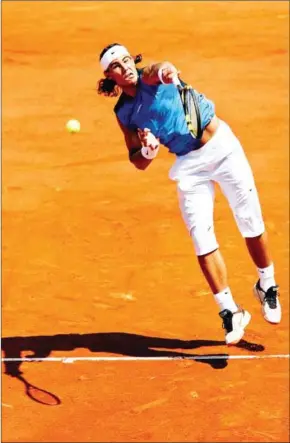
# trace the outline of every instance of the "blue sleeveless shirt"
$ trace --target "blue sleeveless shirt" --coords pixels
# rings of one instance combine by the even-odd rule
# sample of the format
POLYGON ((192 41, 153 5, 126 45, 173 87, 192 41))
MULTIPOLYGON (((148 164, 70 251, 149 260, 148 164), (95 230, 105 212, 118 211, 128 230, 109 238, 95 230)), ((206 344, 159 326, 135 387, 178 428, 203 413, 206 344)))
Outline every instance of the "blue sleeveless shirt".
MULTIPOLYGON (((142 80, 142 75, 139 71, 139 77, 136 96, 132 97, 122 93, 114 109, 115 113, 122 124, 127 128, 132 130, 148 128, 158 138, 162 144, 168 148, 170 152, 180 156, 187 154, 189 152, 200 148, 200 140, 193 138, 188 130, 178 89, 175 85, 171 84, 147 85, 142 80)), ((212 101, 209 100, 202 94, 196 91, 201 119, 202 130, 209 124, 215 113, 215 107, 212 101)))

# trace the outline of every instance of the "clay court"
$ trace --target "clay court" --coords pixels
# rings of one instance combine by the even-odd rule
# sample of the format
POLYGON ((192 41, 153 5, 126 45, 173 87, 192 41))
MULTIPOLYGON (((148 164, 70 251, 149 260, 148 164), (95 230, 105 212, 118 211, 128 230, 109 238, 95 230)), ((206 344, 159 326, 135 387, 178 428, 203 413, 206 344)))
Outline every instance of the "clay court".
POLYGON ((2 360, 2 442, 289 442, 289 134, 289 6, 287 2, 170 2, 2 1, 2 360), (155 61, 169 60, 179 67, 182 78, 215 102, 218 116, 228 122, 241 141, 253 168, 269 236, 283 308, 283 319, 279 326, 266 324, 251 291, 257 275, 224 197, 217 188, 215 216, 217 236, 228 267, 229 281, 236 299, 252 313, 252 320, 239 346, 227 348, 216 306, 198 266, 193 246, 179 213, 175 185, 167 176, 174 159, 162 146, 159 156, 144 173, 129 163, 126 149, 112 110, 116 100, 96 95, 96 84, 102 73, 98 64, 98 55, 105 45, 116 41, 125 44, 133 54, 143 53, 143 65, 155 61), (66 131, 65 124, 71 117, 81 121, 81 132, 73 135, 66 131))

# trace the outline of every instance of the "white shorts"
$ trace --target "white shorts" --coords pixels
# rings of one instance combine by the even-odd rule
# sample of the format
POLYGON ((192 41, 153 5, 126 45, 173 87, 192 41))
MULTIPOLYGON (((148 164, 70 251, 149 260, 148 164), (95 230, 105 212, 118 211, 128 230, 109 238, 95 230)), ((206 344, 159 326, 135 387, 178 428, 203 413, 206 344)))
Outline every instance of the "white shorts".
POLYGON ((218 244, 215 235, 213 221, 214 197, 214 182, 218 183, 232 210, 238 227, 243 237, 255 237, 261 235, 265 229, 258 196, 252 171, 240 142, 226 123, 220 120, 219 126, 213 137, 201 148, 177 158, 169 173, 169 177, 176 182, 180 207, 183 218, 192 237, 197 255, 204 255, 218 248, 218 244))

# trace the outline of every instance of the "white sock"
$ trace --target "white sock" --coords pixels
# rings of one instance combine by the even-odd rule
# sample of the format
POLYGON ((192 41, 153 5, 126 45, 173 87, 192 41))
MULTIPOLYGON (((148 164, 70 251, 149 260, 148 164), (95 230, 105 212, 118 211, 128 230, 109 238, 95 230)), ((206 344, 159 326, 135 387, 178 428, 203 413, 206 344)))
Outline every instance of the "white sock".
POLYGON ((227 309, 231 311, 231 312, 235 312, 238 311, 238 307, 233 299, 231 291, 229 287, 227 287, 222 291, 216 294, 214 294, 214 298, 216 302, 220 308, 221 311, 225 309, 227 309))
POLYGON ((258 273, 260 281, 260 285, 264 292, 265 291, 266 292, 269 288, 276 285, 274 274, 274 267, 273 262, 271 265, 265 268, 258 268, 258 273))

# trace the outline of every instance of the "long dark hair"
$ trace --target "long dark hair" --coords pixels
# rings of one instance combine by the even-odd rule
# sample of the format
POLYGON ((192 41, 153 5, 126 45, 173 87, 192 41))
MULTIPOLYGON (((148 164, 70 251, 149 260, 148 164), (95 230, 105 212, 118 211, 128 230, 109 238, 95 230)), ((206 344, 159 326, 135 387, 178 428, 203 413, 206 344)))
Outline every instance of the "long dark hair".
MULTIPOLYGON (((112 97, 117 97, 120 93, 120 88, 116 83, 116 82, 110 79, 106 78, 103 78, 98 81, 97 88, 97 92, 102 95, 112 97)), ((106 52, 112 47, 116 45, 121 45, 118 43, 112 43, 104 48, 101 52, 99 58, 100 61, 101 59, 105 53, 106 52)), ((137 64, 141 62, 142 60, 142 56, 143 55, 139 54, 135 56, 133 56, 134 63, 137 64)))

